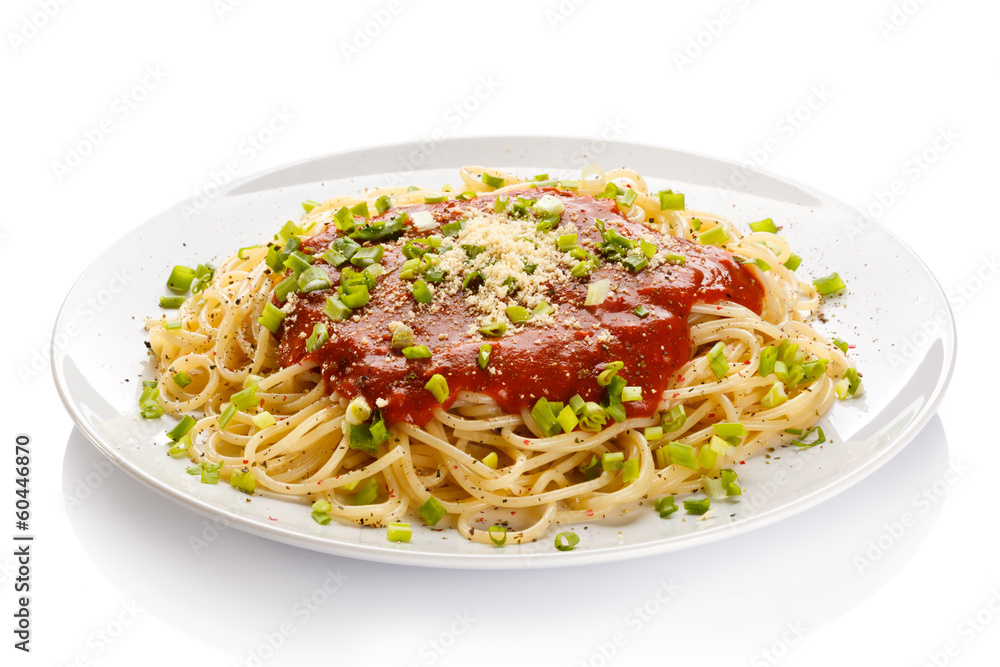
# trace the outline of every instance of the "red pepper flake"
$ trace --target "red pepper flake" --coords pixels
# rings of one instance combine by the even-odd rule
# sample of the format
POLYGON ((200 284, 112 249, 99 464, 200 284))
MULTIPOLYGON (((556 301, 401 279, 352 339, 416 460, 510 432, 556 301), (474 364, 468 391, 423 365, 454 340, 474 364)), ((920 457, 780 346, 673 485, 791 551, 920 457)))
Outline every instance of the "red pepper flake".
POLYGON ((590 517, 594 516, 594 513, 592 509, 588 509, 585 513, 586 516, 590 517))
POLYGON ((243 459, 243 464, 247 464, 250 462, 247 459, 243 459))
POLYGON ((277 519, 268 515, 269 520, 273 521, 277 521, 277 519))

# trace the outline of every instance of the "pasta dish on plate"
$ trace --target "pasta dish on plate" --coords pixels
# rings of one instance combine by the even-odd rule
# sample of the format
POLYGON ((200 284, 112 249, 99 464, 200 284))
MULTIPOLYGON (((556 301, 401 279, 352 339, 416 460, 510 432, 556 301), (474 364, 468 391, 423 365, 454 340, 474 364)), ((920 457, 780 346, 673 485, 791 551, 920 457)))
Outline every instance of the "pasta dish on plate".
MULTIPOLYGON (((641 175, 625 168, 607 172, 592 164, 576 180, 520 177, 497 169, 471 166, 460 169, 461 185, 437 190, 397 187, 302 204, 306 213, 260 245, 239 249, 218 265, 174 266, 161 306, 178 312, 146 321, 156 380, 146 381, 139 409, 149 419, 168 413, 183 417, 168 433, 171 455, 192 460, 188 472, 209 484, 223 480, 247 494, 266 493, 299 500, 320 525, 338 519, 385 528, 390 541, 410 541, 410 520, 437 527, 452 525, 467 539, 488 544, 523 543, 556 533, 554 526, 605 517, 646 498, 664 518, 676 511, 675 494, 689 494, 682 509, 696 515, 742 494, 737 472, 743 460, 777 444, 811 447, 826 441, 818 422, 836 400, 856 395, 861 382, 840 339, 829 340, 807 324, 824 298, 846 288, 836 273, 807 282, 797 276, 800 261, 770 218, 740 228, 715 214, 688 209, 682 192, 650 191, 641 175)), ((572 549, 579 538, 568 531, 554 536, 557 549, 572 549)))

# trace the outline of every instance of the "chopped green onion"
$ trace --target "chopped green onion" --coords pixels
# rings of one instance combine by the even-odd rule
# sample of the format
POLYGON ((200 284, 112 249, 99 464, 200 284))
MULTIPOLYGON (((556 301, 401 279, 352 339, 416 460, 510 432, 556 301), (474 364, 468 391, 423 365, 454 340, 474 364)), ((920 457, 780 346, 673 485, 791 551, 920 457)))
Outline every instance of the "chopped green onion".
POLYGON ((783 265, 790 271, 794 271, 801 265, 802 258, 794 253, 791 253, 789 259, 785 261, 783 265))
POLYGON ((310 353, 314 352, 320 348, 329 338, 329 333, 325 323, 321 322, 316 322, 311 333, 306 342, 306 350, 310 353))
POLYGON ((434 374, 426 384, 424 389, 429 390, 439 404, 443 404, 449 397, 449 389, 447 381, 443 375, 439 374, 434 374))
POLYGON ((274 293, 278 301, 284 303, 287 299, 289 294, 293 293, 299 289, 299 282, 297 278, 293 273, 281 280, 275 288, 274 293))
POLYGON ((686 258, 682 255, 677 254, 673 253, 668 253, 665 258, 667 262, 677 265, 683 266, 686 262, 686 258))
POLYGON ((530 316, 533 317, 543 315, 547 315, 554 312, 554 308, 545 301, 542 301, 531 310, 530 316))
POLYGON ((667 444, 665 447, 669 456, 670 463, 683 466, 693 470, 698 470, 698 466, 695 456, 693 447, 679 442, 674 441, 667 444))
POLYGON ((415 339, 415 335, 412 328, 402 323, 397 323, 395 328, 392 330, 391 347, 394 349, 403 349, 412 346, 415 339))
POLYGON ((827 442, 822 428, 818 426, 814 426, 806 431, 802 436, 801 439, 796 439, 792 441, 792 444, 802 449, 807 449, 827 442), (811 442, 805 442, 813 433, 817 437, 811 442))
POLYGON ((549 402, 545 397, 541 397, 536 402, 531 411, 531 415, 543 433, 547 437, 552 437, 559 434, 562 430, 561 424, 557 419, 556 414, 549 402))
POLYGON ((638 386, 627 386, 622 389, 621 402, 625 402, 638 401, 642 400, 642 387, 638 386))
POLYGON ((232 473, 230 480, 231 486, 243 492, 248 495, 254 495, 256 484, 256 480, 253 474, 247 470, 242 470, 232 473))
POLYGON ((436 526, 439 521, 447 514, 447 510, 443 506, 433 495, 429 495, 427 499, 422 503, 418 509, 419 514, 426 524, 432 527, 436 526))
POLYGON ((484 456, 482 460, 484 465, 491 469, 496 470, 498 465, 498 456, 496 452, 491 452, 484 456))
POLYGON ((649 260, 644 255, 638 254, 630 254, 620 261, 633 273, 637 273, 649 265, 649 260))
POLYGON ((498 547, 503 547, 507 540, 507 531, 505 527, 498 525, 494 525, 487 529, 489 538, 494 545, 498 547))
POLYGON ((416 280, 411 288, 411 292, 414 298, 418 303, 427 304, 431 303, 433 300, 433 293, 425 281, 421 280, 416 280))
POLYGON ((706 231, 699 234, 699 240, 702 245, 724 245, 729 239, 729 235, 726 229, 720 224, 717 225, 706 231))
POLYGON ((583 410, 579 416, 580 420, 579 426, 583 431, 592 432, 598 432, 602 430, 607 421, 607 414, 602 406, 593 402, 586 402, 584 406, 583 410))
POLYGON ((755 232, 762 232, 777 233, 779 230, 771 218, 767 218, 760 221, 750 223, 749 228, 755 232))
POLYGON ((501 322, 495 322, 485 327, 481 327, 479 331, 483 336, 500 337, 505 333, 507 328, 505 323, 501 322))
POLYGON ((586 306, 592 306, 599 305, 604 302, 610 291, 610 280, 603 279, 589 284, 586 298, 584 304, 586 306))
POLYGON ((371 433, 371 427, 367 424, 361 422, 356 424, 348 424, 349 428, 349 447, 373 455, 377 454, 377 447, 371 433))
POLYGON ((719 423, 713 424, 713 429, 717 435, 721 437, 746 436, 748 433, 746 426, 739 422, 735 422, 731 423, 719 423))
POLYGON ((353 502, 355 506, 371 505, 376 500, 380 490, 378 480, 373 477, 367 480, 362 488, 354 495, 353 502))
POLYGON ((578 235, 576 234, 565 234, 558 237, 556 244, 559 249, 564 252, 568 252, 578 247, 577 241, 578 235))
POLYGON ((317 266, 311 266, 299 273, 297 283, 299 290, 304 293, 307 293, 323 289, 329 289, 332 285, 328 274, 321 268, 317 266))
POLYGON ((654 503, 654 508, 659 514, 660 518, 666 518, 679 509, 676 505, 674 496, 671 495, 658 499, 654 503))
POLYGON ((622 468, 622 484, 628 484, 637 480, 640 474, 639 465, 639 459, 630 459, 625 461, 622 468))
POLYGON ((349 403, 346 410, 345 419, 350 425, 358 425, 367 421, 371 415, 371 409, 366 399, 362 396, 355 396, 349 403))
POLYGON ((706 498, 702 499, 686 499, 683 503, 684 508, 688 513, 698 515, 703 515, 709 510, 711 502, 711 498, 706 498))
POLYGON ((175 458, 179 458, 187 454, 189 449, 192 445, 192 441, 189 435, 185 435, 173 446, 168 451, 168 455, 175 458))
POLYGON ((163 325, 165 330, 174 330, 181 329, 183 324, 183 320, 179 319, 168 319, 170 320, 165 320, 163 325))
POLYGON ((480 368, 484 370, 486 369, 490 362, 492 347, 490 344, 484 343, 480 347, 477 357, 477 363, 480 368))
POLYGON ((849 351, 849 346, 847 342, 838 337, 833 340, 833 344, 845 354, 849 351))
POLYGON ((645 318, 650 314, 649 310, 642 305, 640 305, 633 309, 633 313, 637 316, 641 318, 645 318))
POLYGON ((644 437, 649 442, 655 442, 661 440, 664 436, 664 431, 662 426, 653 426, 644 428, 644 437))
POLYGON ((412 534, 412 530, 409 523, 399 522, 389 522, 387 528, 387 540, 391 542, 410 542, 412 534))
POLYGON ((566 531, 556 534, 554 544, 556 549, 562 551, 572 551, 579 542, 579 536, 574 532, 570 531, 566 531))
POLYGON ((819 294, 826 296, 841 291, 847 287, 844 282, 835 271, 827 276, 816 279, 813 282, 819 294))
POLYGON ((193 466, 186 469, 186 472, 191 475, 200 475, 200 481, 204 484, 217 484, 219 480, 219 472, 223 464, 221 461, 215 464, 212 464, 206 461, 202 461, 198 466, 193 466))
POLYGON ((667 190, 658 192, 658 196, 661 210, 684 210, 685 207, 684 194, 680 193, 675 193, 671 190, 667 190))
POLYGON ((582 278, 591 274, 596 267, 596 262, 593 258, 589 260, 585 260, 579 261, 572 266, 571 271, 572 278, 582 278))
POLYGON ((625 188, 624 193, 619 196, 618 199, 619 204, 622 204, 626 207, 631 207, 634 203, 638 195, 638 194, 634 189, 630 188, 625 188))
POLYGON ((716 478, 702 477, 703 489, 707 496, 713 500, 718 500, 727 497, 722 483, 720 479, 716 478))
POLYGON ((844 374, 843 378, 847 380, 849 384, 847 392, 848 396, 853 396, 860 387, 861 381, 860 376, 855 368, 848 368, 844 374))
POLYGON ((155 419, 163 416, 163 407, 158 403, 159 390, 155 381, 145 381, 143 384, 143 391, 139 400, 139 405, 141 414, 144 419, 155 419))
POLYGON ((762 377, 766 377, 775 371, 774 370, 778 354, 778 347, 771 345, 761 349, 760 360, 759 375, 762 377))
POLYGON ((494 211, 498 213, 504 212, 506 210, 509 199, 505 196, 497 196, 494 202, 494 211))
POLYGON ((572 407, 568 406, 562 408, 557 417, 558 422, 564 432, 568 433, 574 430, 579 423, 579 419, 572 407))
POLYGON ((332 519, 331 515, 326 512, 321 512, 314 510, 311 513, 312 518, 321 525, 326 525, 330 523, 332 519))
POLYGON ((441 195, 437 196, 424 196, 424 204, 433 204, 440 203, 444 202, 448 200, 448 195, 441 195))
POLYGON ((179 371, 172 376, 172 380, 178 387, 182 389, 186 387, 190 384, 192 380, 189 374, 183 371, 179 371))
POLYGON ((616 375, 618 371, 624 369, 624 363, 621 360, 607 363, 601 373, 598 375, 597 380, 598 385, 603 386, 608 386, 616 375))
POLYGON ((664 432, 673 432, 678 430, 683 427, 686 421, 686 412, 683 405, 678 404, 662 415, 661 422, 664 432))
POLYGON ((379 245, 368 247, 364 247, 358 250, 353 255, 350 259, 351 264, 358 267, 366 267, 379 262, 383 256, 384 252, 383 246, 379 245))
POLYGON ((379 417, 371 426, 369 430, 373 440, 373 443, 376 447, 387 441, 391 436, 383 418, 379 417))
POLYGON ((607 452, 602 454, 601 461, 602 469, 607 472, 614 472, 622 469, 624 464, 624 452, 607 452))
POLYGON ((161 308, 170 309, 178 308, 187 300, 182 296, 161 296, 159 300, 159 304, 161 308))
POLYGON ((696 217, 691 220, 690 224, 693 231, 699 231, 702 225, 702 221, 696 217))
POLYGON ((237 255, 239 259, 244 260, 249 259, 249 254, 247 251, 259 248, 261 246, 250 246, 244 247, 239 249, 237 255))
POLYGON ((276 333, 286 314, 269 302, 268 301, 261 315, 257 320, 259 324, 273 333, 276 333))
POLYGON ((511 306, 506 308, 505 313, 510 321, 515 324, 519 324, 527 322, 530 318, 530 313, 526 308, 519 306, 511 306))
POLYGON ((737 485, 738 479, 736 472, 731 469, 722 469, 720 472, 720 480, 727 496, 737 496, 742 495, 742 489, 737 485))
POLYGON ((502 177, 496 176, 486 173, 482 174, 482 182, 486 185, 494 189, 499 188, 504 186, 505 181, 502 177))
POLYGON ((779 382, 775 382, 761 399, 761 405, 768 410, 781 405, 788 400, 783 383, 779 382))
POLYGON ((379 215, 383 214, 392 207, 392 202, 389 196, 383 195, 377 199, 375 203, 376 209, 379 215))
POLYGON ((298 250, 291 253, 284 261, 284 266, 297 274, 301 273, 311 266, 314 259, 311 255, 308 255, 298 250))
POLYGON ((352 310, 342 302, 339 298, 332 296, 328 296, 326 302, 323 313, 331 320, 335 321, 348 319, 352 314, 352 310))
POLYGON ((190 288, 191 284, 195 278, 195 270, 183 265, 175 265, 168 278, 167 287, 174 292, 183 293, 187 292, 190 288))
POLYGON ((422 359, 431 358, 432 354, 428 347, 422 345, 416 346, 409 346, 402 349, 402 354, 408 359, 422 359))
POLYGON ((225 405, 224 409, 218 417, 217 421, 220 428, 225 428, 238 411, 236 405, 230 403, 225 405))
POLYGON ((712 349, 708 352, 707 357, 710 367, 717 378, 720 379, 725 376, 729 368, 729 364, 724 354, 725 346, 721 341, 715 344, 712 349))
POLYGON ((251 419, 255 426, 259 429, 265 429, 275 424, 276 420, 273 415, 266 411, 264 411, 253 416, 251 419))
POLYGON ((253 384, 238 392, 234 393, 230 399, 231 404, 235 406, 238 410, 245 411, 259 404, 260 400, 256 395, 257 385, 253 384))
POLYGON ((186 435, 196 424, 196 420, 191 415, 185 415, 175 427, 166 433, 167 437, 174 442, 178 442, 180 438, 186 435))
POLYGON ((313 209, 320 205, 320 203, 310 199, 305 201, 301 205, 304 211, 307 213, 311 212, 313 209))

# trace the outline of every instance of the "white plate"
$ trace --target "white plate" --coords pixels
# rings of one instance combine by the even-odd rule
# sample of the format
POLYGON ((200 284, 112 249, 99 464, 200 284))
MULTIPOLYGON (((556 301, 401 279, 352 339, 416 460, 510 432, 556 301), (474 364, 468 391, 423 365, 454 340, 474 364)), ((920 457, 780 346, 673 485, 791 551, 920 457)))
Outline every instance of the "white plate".
POLYGON ((726 537, 789 516, 848 489, 896 454, 928 420, 949 382, 955 355, 955 328, 946 297, 926 267, 906 246, 879 225, 832 198, 786 180, 761 173, 746 175, 739 165, 702 156, 643 145, 568 138, 496 137, 379 147, 313 159, 243 179, 224 187, 212 201, 190 200, 137 228, 94 261, 69 293, 55 325, 52 359, 56 384, 69 413, 92 442, 126 472, 183 505, 228 524, 281 542, 351 557, 413 565, 480 568, 543 567, 608 561, 669 551, 726 537), (852 354, 864 376, 865 396, 836 404, 822 424, 831 443, 802 452, 787 447, 749 461, 739 470, 745 496, 739 500, 719 501, 709 518, 686 517, 682 511, 663 521, 645 504, 618 518, 573 527, 582 538, 574 552, 556 552, 550 535, 535 543, 498 548, 470 543, 451 530, 437 531, 417 527, 409 544, 388 543, 384 531, 337 523, 316 525, 303 505, 272 497, 247 497, 224 484, 209 486, 184 473, 184 463, 166 456, 164 434, 170 419, 146 421, 136 417, 142 378, 148 378, 142 318, 160 313, 157 304, 171 266, 215 260, 268 237, 287 219, 298 217, 301 202, 383 185, 410 184, 433 186, 458 182, 457 168, 470 163, 498 166, 529 176, 540 172, 568 176, 594 160, 609 168, 627 165, 647 177, 652 190, 669 187, 684 192, 689 207, 721 213, 739 224, 772 216, 804 262, 798 272, 814 278, 837 270, 849 286, 846 294, 830 300, 824 308, 829 323, 820 326, 857 345, 852 354))

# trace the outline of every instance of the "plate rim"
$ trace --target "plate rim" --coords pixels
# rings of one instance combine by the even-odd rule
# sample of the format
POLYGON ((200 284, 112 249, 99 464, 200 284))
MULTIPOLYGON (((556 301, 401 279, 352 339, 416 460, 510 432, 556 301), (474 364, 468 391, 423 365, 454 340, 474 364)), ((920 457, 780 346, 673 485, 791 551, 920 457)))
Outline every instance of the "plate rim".
MULTIPOLYGON (((206 518, 223 518, 229 525, 270 540, 328 554, 396 565, 497 570, 578 566, 668 553, 708 544, 766 526, 801 513, 852 488, 891 460, 922 430, 935 413, 953 378, 958 346, 957 327, 952 307, 942 286, 926 262, 889 228, 841 199, 768 170, 753 168, 753 174, 770 178, 840 206, 887 234, 930 279, 948 318, 938 339, 944 341, 943 371, 937 377, 927 399, 911 422, 872 458, 845 476, 831 481, 795 501, 713 529, 641 543, 561 552, 522 553, 502 555, 498 552, 481 554, 412 552, 405 549, 393 550, 366 544, 337 541, 287 530, 279 525, 268 525, 185 493, 181 487, 168 485, 122 456, 93 430, 72 399, 59 362, 64 356, 57 344, 68 304, 86 277, 109 253, 154 220, 195 200, 193 196, 162 210, 132 228, 113 241, 84 268, 68 290, 55 317, 50 342, 51 371, 57 392, 75 427, 116 466, 147 487, 206 518)), ((253 172, 230 182, 214 201, 221 200, 232 191, 254 180, 321 160, 342 159, 369 151, 410 148, 418 143, 414 141, 375 144, 289 161, 265 170, 253 172)), ((440 147, 458 147, 478 142, 502 140, 522 144, 540 140, 573 141, 585 146, 597 138, 550 134, 490 134, 447 138, 434 142, 440 147)), ((710 161, 737 169, 745 168, 740 162, 702 153, 651 143, 600 139, 609 146, 668 152, 710 161)))

